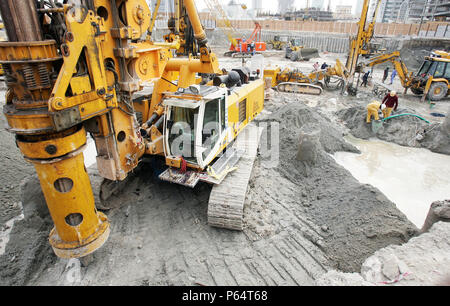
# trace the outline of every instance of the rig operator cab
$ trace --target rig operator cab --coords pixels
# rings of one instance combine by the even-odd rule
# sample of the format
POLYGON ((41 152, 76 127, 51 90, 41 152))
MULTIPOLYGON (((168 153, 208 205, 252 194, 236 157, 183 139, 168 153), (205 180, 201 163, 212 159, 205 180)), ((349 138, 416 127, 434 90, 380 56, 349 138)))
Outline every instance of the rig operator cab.
POLYGON ((244 67, 231 70, 227 75, 214 77, 213 85, 193 85, 186 88, 180 88, 175 92, 168 92, 164 94, 163 101, 166 116, 164 120, 163 131, 164 147, 166 159, 166 165, 170 167, 160 175, 160 179, 187 186, 194 187, 199 180, 211 183, 217 183, 217 177, 223 177, 222 173, 225 169, 233 166, 232 162, 238 160, 238 152, 232 150, 223 156, 224 151, 250 121, 262 111, 264 98, 264 84, 259 74, 252 75, 244 67), (213 169, 216 175, 211 175, 211 169, 213 169), (232 154, 237 154, 235 159, 232 154))
POLYGON ((432 52, 430 56, 426 56, 420 68, 412 81, 411 91, 415 94, 427 96, 430 100, 434 101, 443 99, 448 95, 450 86, 450 53, 435 50, 437 51, 432 52))

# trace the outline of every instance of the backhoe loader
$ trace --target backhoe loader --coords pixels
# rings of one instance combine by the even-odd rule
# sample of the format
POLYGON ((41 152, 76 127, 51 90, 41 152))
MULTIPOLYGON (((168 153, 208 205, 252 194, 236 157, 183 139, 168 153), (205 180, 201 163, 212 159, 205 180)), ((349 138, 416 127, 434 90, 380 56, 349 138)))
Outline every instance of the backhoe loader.
POLYGON ((402 60, 399 51, 395 51, 391 53, 378 55, 362 63, 362 66, 369 67, 373 67, 390 61, 394 68, 397 72, 402 85, 405 89, 405 95, 409 88, 414 94, 422 96, 422 102, 427 98, 432 101, 438 101, 444 99, 450 91, 450 53, 436 50, 430 53, 430 55, 425 57, 421 66, 415 75, 409 71, 405 64, 402 60))

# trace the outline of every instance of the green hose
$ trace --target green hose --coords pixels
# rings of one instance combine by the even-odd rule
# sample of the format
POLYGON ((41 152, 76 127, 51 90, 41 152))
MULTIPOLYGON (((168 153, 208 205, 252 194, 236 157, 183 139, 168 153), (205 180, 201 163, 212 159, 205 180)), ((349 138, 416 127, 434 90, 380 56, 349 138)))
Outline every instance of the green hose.
POLYGON ((403 114, 399 114, 387 117, 387 118, 382 119, 382 121, 385 121, 392 118, 403 116, 409 115, 414 116, 428 123, 429 125, 430 123, 430 122, 424 118, 419 116, 415 114, 407 113, 401 113, 403 114))

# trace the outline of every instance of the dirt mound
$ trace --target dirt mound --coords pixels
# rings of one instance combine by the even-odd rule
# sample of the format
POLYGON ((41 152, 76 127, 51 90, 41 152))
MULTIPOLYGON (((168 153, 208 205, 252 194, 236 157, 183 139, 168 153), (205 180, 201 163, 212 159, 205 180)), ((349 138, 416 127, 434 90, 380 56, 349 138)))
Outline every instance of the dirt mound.
POLYGON ((400 246, 391 246, 378 250, 364 262, 361 268, 361 274, 353 273, 343 273, 335 271, 330 271, 324 275, 317 281, 317 285, 333 286, 340 285, 378 285, 382 284, 387 285, 391 284, 408 286, 427 285, 448 285, 450 278, 450 245, 448 242, 448 236, 450 232, 450 223, 440 222, 434 224, 430 231, 412 239, 406 243, 400 246))
POLYGON ((403 60, 407 66, 409 70, 415 71, 419 69, 423 62, 425 56, 429 56, 432 51, 437 50, 449 50, 450 46, 449 40, 442 39, 424 38, 422 37, 420 38, 403 41, 400 51, 403 60))
MULTIPOLYGON (((348 171, 338 165, 329 154, 339 151, 359 152, 357 149, 343 140, 341 129, 333 123, 323 117, 315 110, 304 105, 300 102, 294 102, 273 113, 269 118, 280 123, 280 159, 278 168, 272 170, 278 173, 276 186, 266 183, 268 176, 257 178, 252 192, 262 198, 270 195, 285 206, 285 210, 291 210, 293 206, 300 207, 302 215, 316 225, 316 230, 313 236, 320 236, 313 239, 327 255, 335 267, 345 271, 358 271, 361 263, 371 252, 389 244, 398 244, 406 241, 417 232, 416 227, 383 195, 376 189, 368 185, 362 185, 351 176, 348 171), (307 124, 316 126, 320 131, 320 142, 322 147, 318 155, 318 161, 314 164, 310 164, 296 160, 298 138, 302 127, 307 124), (286 190, 282 186, 293 186, 286 190)), ((256 172, 265 163, 263 158, 260 164, 256 164, 256 172)))
MULTIPOLYGON (((337 117, 343 122, 353 136, 364 139, 368 139, 372 137, 376 137, 382 140, 395 143, 404 146, 428 148, 435 153, 450 154, 450 124, 448 119, 443 123, 428 123, 414 116, 408 115, 401 116, 384 121, 382 127, 375 132, 372 129, 372 124, 367 124, 365 120, 367 113, 365 106, 357 105, 336 112, 337 117)), ((399 109, 391 116, 403 114, 414 114, 414 110, 410 109, 399 109)))

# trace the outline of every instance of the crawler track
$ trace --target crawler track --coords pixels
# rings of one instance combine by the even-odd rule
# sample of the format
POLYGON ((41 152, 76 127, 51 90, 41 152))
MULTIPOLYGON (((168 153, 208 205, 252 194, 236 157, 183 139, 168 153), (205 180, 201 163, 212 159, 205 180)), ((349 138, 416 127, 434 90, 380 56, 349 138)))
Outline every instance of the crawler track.
POLYGON ((244 205, 247 189, 253 166, 254 161, 256 157, 259 140, 261 134, 259 129, 255 125, 250 125, 239 135, 234 145, 235 148, 244 150, 245 152, 237 164, 237 170, 229 174, 220 184, 213 187, 211 193, 208 206, 208 224, 212 226, 230 229, 239 230, 243 230, 243 215, 244 205))

